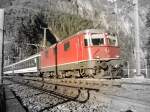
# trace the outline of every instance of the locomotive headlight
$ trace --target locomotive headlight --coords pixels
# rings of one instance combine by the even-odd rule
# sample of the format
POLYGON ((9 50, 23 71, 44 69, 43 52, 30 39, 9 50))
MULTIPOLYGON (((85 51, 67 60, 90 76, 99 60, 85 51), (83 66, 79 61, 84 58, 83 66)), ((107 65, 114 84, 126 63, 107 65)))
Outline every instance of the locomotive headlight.
POLYGON ((118 66, 118 64, 116 64, 115 67, 116 69, 118 66))
POLYGON ((101 57, 97 56, 96 55, 96 59, 99 59, 101 57))
POLYGON ((114 57, 118 58, 121 56, 117 55, 114 57))

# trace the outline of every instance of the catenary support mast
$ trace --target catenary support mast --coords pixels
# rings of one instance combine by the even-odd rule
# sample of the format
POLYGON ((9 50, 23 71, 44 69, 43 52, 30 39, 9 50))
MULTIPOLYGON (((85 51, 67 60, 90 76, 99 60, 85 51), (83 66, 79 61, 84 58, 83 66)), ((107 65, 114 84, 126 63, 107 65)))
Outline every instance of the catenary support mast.
POLYGON ((137 72, 136 76, 140 76, 141 74, 141 70, 140 57, 140 42, 139 29, 139 13, 138 4, 139 6, 138 0, 135 0, 135 38, 136 52, 136 74, 137 72))
POLYGON ((3 34, 4 30, 3 31, 4 26, 3 28, 4 22, 4 9, 0 9, 0 84, 2 84, 2 80, 3 66, 3 38, 4 32, 3 34))

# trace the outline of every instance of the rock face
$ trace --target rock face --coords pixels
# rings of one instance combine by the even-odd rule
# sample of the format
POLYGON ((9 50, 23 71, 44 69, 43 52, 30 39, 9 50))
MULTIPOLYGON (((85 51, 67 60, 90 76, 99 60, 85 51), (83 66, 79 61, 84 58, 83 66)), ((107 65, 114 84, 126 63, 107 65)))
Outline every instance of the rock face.
MULTIPOLYGON (((132 64, 133 60, 134 59, 129 59, 129 57, 134 57, 135 54, 133 54, 134 50, 134 42, 136 38, 135 35, 134 25, 135 19, 134 11, 135 3, 131 0, 41 0, 12 0, 7 2, 4 0, 0 0, 3 5, 4 6, 0 5, 2 7, 8 6, 6 8, 6 9, 8 13, 8 17, 10 18, 10 16, 14 19, 9 19, 7 24, 18 24, 14 26, 18 26, 21 21, 21 19, 15 20, 18 18, 14 17, 16 15, 24 18, 25 17, 29 18, 28 17, 41 10, 45 10, 49 11, 52 10, 57 11, 63 14, 66 13, 72 15, 79 16, 93 21, 93 24, 94 28, 101 28, 111 32, 117 32, 119 36, 119 38, 123 38, 122 40, 126 41, 127 44, 121 43, 122 51, 123 58, 127 61, 131 61, 132 64), (20 15, 18 15, 18 12, 21 12, 20 15), (17 12, 11 11, 15 9, 15 10, 17 12), (126 48, 127 46, 128 44, 128 49, 126 48), (128 51, 127 53, 124 51, 128 51)), ((149 11, 150 13, 149 7, 150 9, 150 1, 148 0, 142 0, 144 1, 139 1, 139 22, 140 28, 141 48, 141 58, 144 59, 146 50, 142 50, 144 49, 147 43, 149 36, 148 29, 146 26, 147 18, 149 11)), ((8 38, 14 37, 18 34, 11 31, 9 36, 8 34, 8 38)), ((142 63, 142 67, 145 68, 145 63, 142 63)), ((11 27, 11 29, 16 30, 15 27, 11 27)))
MULTIPOLYGON (((10 14, 12 9, 16 8, 19 10, 25 10, 26 9, 31 10, 35 12, 41 10, 41 9, 45 9, 56 10, 61 12, 75 15, 92 20, 95 22, 95 27, 98 25, 102 26, 107 29, 108 29, 111 27, 113 28, 117 26, 122 29, 125 33, 126 35, 131 34, 133 33, 134 23, 134 3, 130 0, 125 1, 123 0, 83 0, 56 0, 42 0, 44 1, 36 0, 15 0, 10 2, 11 6, 6 8, 6 9, 10 9, 10 14)), ((150 6, 149 5, 150 0, 143 0, 145 1, 141 1, 139 7, 139 11, 140 25, 142 28, 145 27, 146 17, 147 14, 149 10, 148 10, 150 6)), ((27 12, 21 13, 27 15, 26 13, 29 13, 29 11, 25 11, 27 12)), ((9 2, 4 2, 6 5, 7 6, 9 2)), ((0 0, 3 1, 5 0, 0 0)))

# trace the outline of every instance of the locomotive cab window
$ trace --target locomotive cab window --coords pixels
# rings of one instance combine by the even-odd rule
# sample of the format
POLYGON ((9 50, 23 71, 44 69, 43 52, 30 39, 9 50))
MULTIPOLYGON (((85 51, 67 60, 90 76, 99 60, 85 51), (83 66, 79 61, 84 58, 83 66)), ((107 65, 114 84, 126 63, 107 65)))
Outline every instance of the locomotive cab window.
POLYGON ((65 44, 64 42, 64 51, 67 51, 70 47, 70 42, 66 42, 65 44))
POLYGON ((116 45, 116 40, 115 39, 111 39, 110 37, 109 42, 109 44, 112 45, 116 45))
POLYGON ((117 37, 110 35, 109 36, 108 41, 109 45, 115 46, 119 46, 118 45, 117 37))
POLYGON ((86 39, 84 39, 84 42, 85 46, 88 46, 88 40, 86 39))

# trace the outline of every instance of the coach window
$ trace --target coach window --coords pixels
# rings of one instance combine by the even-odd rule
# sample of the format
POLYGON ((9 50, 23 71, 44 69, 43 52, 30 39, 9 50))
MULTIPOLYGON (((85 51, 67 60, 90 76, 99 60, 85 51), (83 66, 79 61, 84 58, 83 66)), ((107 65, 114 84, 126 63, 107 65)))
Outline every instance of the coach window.
POLYGON ((21 70, 23 68, 23 64, 21 62, 20 67, 21 70))
POLYGON ((26 68, 26 62, 23 62, 23 68, 26 68))
POLYGON ((32 66, 32 60, 29 60, 29 64, 31 68, 32 66))
POLYGON ((26 68, 28 68, 29 62, 30 61, 26 61, 26 68))
POLYGON ((35 62, 32 58, 31 63, 33 68, 35 66, 35 62))
POLYGON ((25 61, 25 67, 26 69, 28 65, 28 61, 25 61))
POLYGON ((64 51, 67 51, 70 47, 70 42, 66 42, 65 44, 64 42, 64 51))
POLYGON ((30 62, 30 67, 32 67, 32 60, 28 61, 30 62))
POLYGON ((29 60, 29 67, 32 67, 32 60, 29 60))
POLYGON ((28 61, 26 61, 25 64, 25 68, 29 67, 28 66, 28 61))
POLYGON ((32 67, 34 63, 33 60, 34 59, 30 60, 30 67, 32 67))
POLYGON ((20 63, 16 66, 18 66, 17 69, 21 69, 21 64, 20 63))
POLYGON ((23 68, 27 68, 27 61, 25 61, 24 65, 25 63, 25 67, 23 68))
POLYGON ((22 65, 22 69, 25 68, 25 63, 23 61, 22 65))
POLYGON ((27 68, 30 68, 31 62, 31 60, 29 60, 27 66, 27 68))
POLYGON ((31 66, 34 67, 35 63, 33 59, 31 61, 31 66))
POLYGON ((30 67, 33 67, 34 65, 34 61, 32 60, 34 59, 30 60, 30 67))
POLYGON ((30 67, 33 67, 34 61, 33 63, 33 59, 31 60, 30 61, 30 67))
POLYGON ((32 60, 29 60, 29 67, 32 67, 32 60))
POLYGON ((25 67, 26 69, 28 65, 28 61, 25 61, 25 67))
POLYGON ((25 66, 25 62, 23 62, 22 65, 23 65, 22 67, 24 70, 25 66))
POLYGON ((29 68, 30 62, 30 61, 29 59, 26 63, 26 68, 29 68))
POLYGON ((27 64, 27 68, 30 68, 31 66, 31 60, 28 60, 27 64))
POLYGON ((32 67, 32 60, 29 60, 29 67, 32 67))
POLYGON ((24 68, 28 68, 28 63, 30 62, 26 61, 26 67, 24 68))

